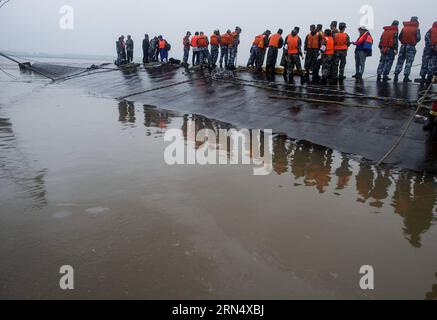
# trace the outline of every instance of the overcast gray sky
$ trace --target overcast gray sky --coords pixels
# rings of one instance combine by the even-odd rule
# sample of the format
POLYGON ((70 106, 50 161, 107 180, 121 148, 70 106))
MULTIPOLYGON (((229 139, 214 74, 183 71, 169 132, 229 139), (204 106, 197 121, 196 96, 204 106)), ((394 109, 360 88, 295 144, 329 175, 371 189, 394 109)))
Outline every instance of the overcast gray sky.
MULTIPOLYGON (((252 1, 221 0, 216 2, 204 0, 166 1, 132 0, 13 0, 0 10, 0 50, 10 50, 32 52, 115 55, 115 40, 121 34, 131 34, 136 42, 136 58, 141 55, 141 41, 145 32, 151 35, 162 34, 173 46, 172 55, 178 58, 182 55, 181 40, 186 31, 205 31, 208 35, 218 27, 222 33, 228 28, 232 29, 238 24, 243 30, 239 60, 246 60, 253 37, 268 28, 275 32, 281 26, 287 33, 295 26, 300 26, 302 38, 306 33, 310 24, 323 23, 326 28, 332 19, 348 23, 348 32, 354 40, 357 36, 357 28, 363 15, 359 13, 362 6, 369 5, 374 8, 374 36, 379 39, 382 26, 391 23, 393 19, 408 20, 413 15, 419 15, 423 36, 437 18, 437 2, 433 0, 364 0, 338 1, 334 0, 292 1, 288 0, 252 1), (62 30, 58 24, 61 18, 60 9, 64 4, 74 7, 74 30, 62 30)), ((376 63, 380 54, 376 52, 371 63, 376 63)), ((420 59, 422 46, 419 55, 416 59, 420 59)))

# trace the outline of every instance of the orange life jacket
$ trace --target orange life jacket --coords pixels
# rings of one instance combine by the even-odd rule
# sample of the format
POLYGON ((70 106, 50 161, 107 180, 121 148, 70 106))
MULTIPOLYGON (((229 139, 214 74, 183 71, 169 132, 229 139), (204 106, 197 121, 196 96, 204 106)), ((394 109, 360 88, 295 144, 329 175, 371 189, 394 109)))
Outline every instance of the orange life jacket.
POLYGON ((219 46, 220 44, 220 40, 218 35, 214 34, 212 36, 211 34, 210 40, 210 44, 213 46, 219 46))
POLYGON ((167 41, 163 39, 164 40, 160 40, 159 43, 159 49, 164 49, 165 47, 166 49, 167 41))
POLYGON ((262 35, 259 35, 255 37, 253 42, 252 45, 254 46, 258 46, 259 40, 261 36, 262 35))
POLYGON ((234 31, 234 32, 231 33, 230 38, 231 36, 230 42, 230 46, 232 46, 238 37, 238 33, 234 31))
POLYGON ((193 36, 191 40, 191 43, 192 47, 197 47, 197 42, 198 36, 193 36))
POLYGON ((334 39, 330 36, 325 36, 326 45, 326 49, 324 53, 326 55, 333 55, 335 52, 335 48, 334 39))
POLYGON ((310 49, 318 49, 320 48, 319 43, 320 45, 320 41, 321 35, 318 33, 317 33, 313 35, 310 32, 307 36, 307 48, 310 49))
POLYGON ((410 45, 415 46, 417 43, 417 33, 419 26, 419 22, 415 21, 412 21, 408 22, 404 22, 404 27, 402 32, 402 36, 401 43, 404 45, 410 45))
POLYGON ((258 48, 263 49, 265 48, 265 40, 266 36, 264 33, 263 35, 259 35, 258 38, 258 48))
POLYGON ((347 40, 348 36, 347 34, 343 32, 342 33, 338 32, 340 33, 336 33, 334 37, 334 47, 335 51, 339 51, 348 50, 348 42, 347 40))
POLYGON ((396 26, 386 26, 385 28, 384 26, 384 31, 381 38, 381 44, 382 48, 389 48, 391 49, 395 47, 395 34, 398 33, 398 27, 396 26))
POLYGON ((437 22, 434 22, 433 26, 430 32, 431 35, 430 40, 431 46, 437 46, 437 22))
POLYGON ((229 46, 231 43, 231 36, 227 33, 226 33, 221 36, 221 45, 224 46, 229 46))
POLYGON ((269 47, 279 48, 277 47, 279 47, 279 43, 281 38, 281 35, 278 33, 275 34, 270 37, 269 43, 269 47))
POLYGON ((197 39, 197 46, 200 48, 204 48, 208 46, 207 39, 208 38, 204 35, 199 35, 197 39))
POLYGON ((288 54, 298 54, 299 52, 299 36, 294 36, 290 34, 287 38, 288 54))

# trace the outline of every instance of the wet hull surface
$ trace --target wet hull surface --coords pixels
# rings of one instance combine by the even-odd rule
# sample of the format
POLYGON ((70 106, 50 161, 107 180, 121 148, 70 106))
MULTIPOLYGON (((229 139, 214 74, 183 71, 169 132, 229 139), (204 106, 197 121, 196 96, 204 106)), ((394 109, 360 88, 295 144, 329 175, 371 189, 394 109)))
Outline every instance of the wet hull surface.
MULTIPOLYGON (((376 148, 369 140, 367 149, 375 151, 375 158, 383 153, 397 134, 381 127, 398 122, 389 119, 410 115, 408 110, 379 110, 388 120, 373 118, 368 110, 334 107, 334 115, 325 107, 294 102, 273 101, 261 90, 202 80, 130 98, 131 102, 112 98, 187 79, 180 70, 159 74, 142 72, 137 75, 110 72, 47 86, 44 81, 29 83, 2 82, 0 106, 0 298, 95 298, 148 299, 172 298, 193 299, 236 298, 257 299, 326 298, 387 299, 398 298, 431 299, 436 297, 437 247, 436 211, 437 179, 432 173, 418 173, 398 167, 376 167, 361 157, 301 140, 331 140, 321 134, 314 126, 330 132, 342 125, 346 132, 355 132, 348 140, 352 147, 366 149, 352 141, 360 133, 346 119, 368 116, 366 121, 381 123, 365 135, 387 139, 376 148), (276 133, 273 138, 273 171, 269 176, 254 177, 251 166, 167 166, 164 161, 164 133, 170 129, 184 129, 194 120, 198 128, 214 129, 238 127, 271 128, 276 133), (66 292, 59 289, 59 267, 66 264, 75 267, 75 290, 66 292), (376 274, 375 291, 364 291, 359 288, 360 268, 364 265, 373 265, 376 274), (299 122, 300 117, 314 122, 299 122)), ((417 147, 417 157, 430 156, 420 145, 419 136, 425 137, 416 123, 404 144, 417 147)))

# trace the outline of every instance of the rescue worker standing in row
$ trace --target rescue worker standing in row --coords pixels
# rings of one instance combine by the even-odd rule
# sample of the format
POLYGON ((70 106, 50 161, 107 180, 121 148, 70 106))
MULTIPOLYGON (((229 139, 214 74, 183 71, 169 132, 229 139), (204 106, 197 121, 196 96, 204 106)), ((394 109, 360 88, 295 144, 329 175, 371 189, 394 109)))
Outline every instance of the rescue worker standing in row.
POLYGON ((149 52, 150 44, 149 35, 147 34, 145 34, 145 39, 144 37, 142 45, 143 53, 143 62, 144 64, 149 63, 149 52))
POLYGON ((266 71, 267 77, 271 78, 273 79, 275 75, 275 71, 278 54, 278 50, 282 48, 284 44, 284 42, 282 38, 283 30, 279 29, 277 33, 271 36, 269 40, 267 57, 266 66, 266 71))
POLYGON ((223 62, 225 67, 229 66, 228 65, 229 55, 229 48, 231 44, 231 30, 227 30, 226 34, 221 35, 220 48, 220 68, 223 68, 223 62))
POLYGON ((258 42, 256 52, 256 69, 261 72, 264 63, 266 52, 269 42, 269 38, 271 34, 271 30, 266 30, 262 35, 258 36, 258 42))
POLYGON ((409 22, 404 22, 404 27, 399 35, 399 39, 402 45, 399 51, 398 62, 395 70, 395 74, 394 81, 397 82, 399 75, 402 71, 405 61, 404 80, 407 83, 412 81, 409 78, 414 61, 417 50, 416 51, 416 46, 421 40, 421 33, 420 33, 418 17, 414 16, 409 22))
POLYGON ((122 34, 122 37, 121 35, 116 43, 117 57, 117 65, 121 65, 126 63, 126 52, 125 48, 126 46, 124 41, 124 37, 122 34))
POLYGON ((359 80, 362 79, 365 69, 366 58, 372 56, 373 39, 366 27, 363 26, 358 29, 360 35, 357 41, 353 43, 356 47, 355 54, 356 69, 356 73, 353 77, 359 80))
POLYGON ((150 50, 149 54, 150 58, 150 61, 154 62, 158 61, 159 49, 159 41, 158 37, 155 36, 150 42, 150 50))
POLYGON ((326 84, 329 80, 334 80, 334 76, 335 54, 335 47, 334 40, 332 37, 332 33, 330 29, 326 29, 324 34, 324 38, 322 42, 322 45, 320 50, 322 55, 322 84, 326 84))
POLYGON ((190 51, 191 46, 190 39, 191 33, 192 32, 188 31, 183 39, 183 48, 184 52, 183 61, 184 66, 188 66, 189 53, 190 51))
POLYGON ((197 44, 197 40, 199 36, 199 32, 195 32, 195 34, 191 39, 191 47, 193 48, 192 65, 194 66, 199 64, 199 50, 197 44))
POLYGON ((209 42, 208 37, 203 33, 205 32, 200 32, 199 36, 197 38, 197 46, 199 54, 200 65, 202 66, 209 63, 209 49, 208 51, 209 42))
POLYGON ((250 49, 250 53, 249 58, 247 65, 247 68, 250 68, 255 66, 256 59, 257 55, 257 51, 258 47, 259 39, 261 35, 257 35, 254 39, 252 45, 250 49))
MULTIPOLYGON (((323 26, 322 24, 318 24, 316 30, 319 35, 321 39, 322 42, 324 38, 323 26)), ((317 59, 317 63, 315 67, 315 72, 317 76, 317 80, 319 80, 319 74, 321 66, 321 60, 317 59)), ((320 49, 319 47, 318 55, 319 57, 319 53, 320 49)))
POLYGON ((427 33, 425 37, 425 45, 424 54, 421 73, 421 82, 423 83, 427 82, 431 84, 433 75, 437 70, 437 22, 434 22, 433 26, 427 33), (425 50, 426 52, 426 59, 425 56, 425 50))
POLYGON ((227 68, 231 70, 235 70, 236 68, 236 60, 238 52, 238 47, 240 43, 240 35, 242 31, 241 27, 236 26, 235 31, 231 33, 231 37, 229 51, 230 49, 229 56, 228 64, 227 68))
POLYGON ((133 60, 134 47, 134 43, 130 35, 127 36, 126 44, 127 62, 127 63, 131 63, 133 60))
POLYGON ((288 82, 291 83, 294 81, 294 68, 296 67, 298 73, 302 78, 302 71, 300 59, 303 55, 302 50, 302 43, 301 39, 298 35, 299 31, 299 27, 295 27, 295 29, 286 37, 285 41, 287 53, 288 54, 287 65, 288 82))
POLYGON ((305 60, 306 80, 309 81, 310 79, 310 72, 312 72, 313 78, 313 82, 319 81, 318 68, 318 58, 321 45, 322 41, 322 37, 317 30, 315 25, 310 25, 310 32, 305 39, 304 50, 306 54, 305 60))
POLYGON ((396 56, 398 51, 398 40, 399 36, 398 31, 399 21, 395 20, 391 26, 387 26, 383 28, 384 30, 380 40, 379 47, 381 54, 379 65, 377 71, 377 82, 382 80, 385 82, 390 80, 389 75, 396 56))
POLYGON ((170 47, 167 41, 160 35, 159 37, 158 35, 158 45, 161 62, 168 62, 168 52, 170 48, 170 47))
POLYGON ((211 68, 216 68, 218 59, 219 57, 219 51, 221 40, 220 30, 215 30, 213 34, 211 35, 210 40, 211 50, 210 59, 209 63, 211 68))
POLYGON ((335 56, 334 63, 333 72, 332 76, 333 80, 338 80, 342 81, 346 79, 345 74, 345 68, 346 66, 348 49, 351 44, 350 37, 345 31, 346 27, 346 23, 340 23, 339 28, 335 33, 331 31, 334 42, 335 56))

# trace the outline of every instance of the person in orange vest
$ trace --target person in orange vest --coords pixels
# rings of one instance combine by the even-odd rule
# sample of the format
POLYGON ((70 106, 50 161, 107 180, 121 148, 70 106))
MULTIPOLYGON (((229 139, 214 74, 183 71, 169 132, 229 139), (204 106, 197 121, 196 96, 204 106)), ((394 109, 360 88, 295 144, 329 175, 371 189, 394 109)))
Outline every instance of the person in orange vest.
POLYGON ((290 83, 294 81, 294 71, 295 66, 300 76, 302 77, 302 71, 300 59, 303 57, 302 48, 302 43, 301 39, 298 35, 299 31, 299 27, 295 27, 290 34, 286 37, 285 42, 285 46, 288 54, 287 67, 288 80, 290 83))
POLYGON ((184 66, 188 66, 189 52, 190 52, 191 44, 190 35, 191 37, 191 32, 188 31, 183 39, 183 46, 184 50, 183 63, 184 66))
POLYGON ((345 31, 346 27, 346 23, 339 23, 339 30, 335 33, 331 31, 333 39, 334 39, 335 55, 333 74, 333 79, 342 81, 346 79, 345 74, 345 69, 348 49, 351 44, 350 37, 345 31))
POLYGON ((262 67, 264 63, 266 53, 269 42, 269 38, 271 34, 271 30, 266 30, 263 34, 258 37, 258 41, 256 50, 257 50, 255 63, 257 71, 262 71, 262 67))
POLYGON ((402 71, 405 62, 404 79, 405 84, 412 81, 409 78, 414 61, 416 53, 416 46, 421 40, 421 33, 420 33, 418 17, 414 16, 409 22, 404 22, 404 27, 399 35, 399 39, 402 45, 399 51, 398 61, 395 69, 395 73, 394 82, 397 82, 399 75, 402 71))
POLYGON ((231 42, 231 30, 228 29, 226 33, 222 35, 221 34, 220 51, 220 68, 223 68, 223 61, 225 66, 227 66, 228 65, 229 49, 231 42))
POLYGON ((437 22, 434 22, 433 26, 427 33, 425 37, 425 46, 422 61, 422 66, 420 76, 421 74, 421 83, 431 83, 433 75, 437 70, 437 22))
POLYGON ((221 41, 221 37, 220 32, 219 30, 215 30, 213 34, 211 35, 210 40, 211 51, 210 60, 210 67, 215 69, 218 60, 219 54, 219 49, 221 41))
POLYGON ((266 63, 266 73, 268 77, 273 78, 274 78, 275 73, 275 69, 278 55, 278 50, 282 48, 284 43, 283 39, 282 38, 283 30, 279 28, 278 32, 270 37, 268 47, 268 51, 266 63))
POLYGON ((200 32, 199 36, 197 38, 197 47, 199 51, 199 55, 200 65, 202 66, 209 63, 209 49, 208 51, 209 42, 208 37, 203 33, 205 32, 200 32))
POLYGON ((399 34, 398 31, 399 21, 395 20, 391 26, 387 26, 383 28, 384 30, 380 40, 379 47, 381 54, 379 65, 377 71, 377 82, 382 80, 385 82, 391 80, 389 77, 393 63, 398 51, 399 34))
POLYGON ((164 39, 163 38, 161 34, 159 37, 158 35, 158 45, 161 62, 168 62, 168 52, 170 48, 170 46, 166 40, 164 39))
POLYGON ((192 65, 194 66, 199 64, 199 50, 197 46, 197 39, 199 35, 199 32, 195 32, 195 34, 191 39, 191 46, 193 49, 192 65))
POLYGON ((368 57, 372 56, 373 38, 368 30, 364 25, 358 29, 360 35, 357 41, 352 43, 356 46, 355 54, 356 70, 356 74, 352 76, 358 80, 361 80, 365 70, 365 64, 368 57))
POLYGON ((324 37, 320 51, 322 55, 322 83, 326 83, 331 80, 334 80, 334 76, 335 54, 335 43, 330 29, 326 29, 324 33, 324 37))
POLYGON ((227 68, 230 70, 235 70, 236 68, 236 62, 238 51, 238 47, 240 43, 240 35, 242 31, 241 27, 236 26, 235 31, 231 33, 231 43, 229 49, 229 55, 228 64, 227 68))
POLYGON ((315 25, 310 25, 310 33, 306 36, 304 44, 305 58, 306 81, 309 81, 310 77, 311 71, 313 75, 313 82, 317 82, 319 80, 318 69, 318 60, 319 52, 322 42, 322 37, 317 30, 315 25))
MULTIPOLYGON (((316 80, 317 82, 320 78, 319 76, 321 65, 321 59, 317 59, 317 63, 315 67, 315 70, 316 80)), ((318 24, 316 30, 319 35, 321 39, 321 43, 324 39, 323 25, 322 24, 318 24)), ((319 49, 318 53, 319 55, 320 47, 319 49)))
POLYGON ((257 52, 259 40, 262 35, 257 35, 254 39, 252 45, 250 49, 250 54, 249 59, 247 63, 247 68, 254 67, 255 65, 257 54, 257 52))

